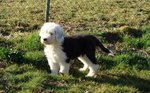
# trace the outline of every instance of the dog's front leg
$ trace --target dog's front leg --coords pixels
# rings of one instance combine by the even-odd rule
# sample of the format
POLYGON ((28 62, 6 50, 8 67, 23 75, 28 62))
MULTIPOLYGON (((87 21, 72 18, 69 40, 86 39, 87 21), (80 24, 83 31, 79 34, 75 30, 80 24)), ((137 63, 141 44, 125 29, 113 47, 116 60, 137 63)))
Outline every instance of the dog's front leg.
POLYGON ((50 67, 51 71, 52 76, 53 75, 57 75, 59 70, 59 64, 54 62, 49 59, 48 58, 48 63, 50 67))
POLYGON ((69 72, 70 64, 65 62, 61 62, 60 65, 60 71, 59 72, 63 74, 69 74, 69 72))

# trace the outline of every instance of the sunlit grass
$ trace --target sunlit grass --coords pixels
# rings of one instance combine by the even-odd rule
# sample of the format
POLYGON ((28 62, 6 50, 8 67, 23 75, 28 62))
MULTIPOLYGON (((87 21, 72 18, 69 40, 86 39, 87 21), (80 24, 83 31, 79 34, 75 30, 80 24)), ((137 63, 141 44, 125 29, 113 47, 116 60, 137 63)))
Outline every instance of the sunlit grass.
POLYGON ((44 22, 45 1, 25 0, 0 0, 0 66, 0 92, 13 93, 43 93, 47 93, 51 92, 58 93, 121 93, 150 92, 150 60, 149 56, 150 48, 150 27, 149 16, 150 8, 150 1, 146 0, 139 1, 137 0, 92 0, 94 1, 86 0, 51 0, 50 21, 52 21, 60 24, 64 27, 65 35, 84 34, 91 34, 96 36, 103 42, 105 46, 111 49, 117 54, 113 57, 108 56, 100 52, 96 52, 97 61, 100 66, 97 77, 95 78, 89 78, 85 77, 87 72, 79 72, 78 69, 80 65, 77 60, 72 61, 72 67, 71 65, 70 75, 59 75, 53 76, 49 74, 50 70, 45 56, 43 50, 44 46, 40 43, 40 39, 38 34, 41 26, 44 22), (77 65, 73 64, 77 62, 77 65))

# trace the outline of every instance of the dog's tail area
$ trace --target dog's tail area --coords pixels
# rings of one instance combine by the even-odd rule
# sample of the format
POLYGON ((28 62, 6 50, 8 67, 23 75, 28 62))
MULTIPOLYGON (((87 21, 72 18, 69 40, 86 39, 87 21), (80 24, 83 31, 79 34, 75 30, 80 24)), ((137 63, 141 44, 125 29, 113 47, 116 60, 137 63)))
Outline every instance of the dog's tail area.
POLYGON ((114 56, 114 53, 110 50, 104 47, 102 43, 96 38, 97 39, 96 42, 96 46, 97 46, 104 52, 111 56, 114 56))

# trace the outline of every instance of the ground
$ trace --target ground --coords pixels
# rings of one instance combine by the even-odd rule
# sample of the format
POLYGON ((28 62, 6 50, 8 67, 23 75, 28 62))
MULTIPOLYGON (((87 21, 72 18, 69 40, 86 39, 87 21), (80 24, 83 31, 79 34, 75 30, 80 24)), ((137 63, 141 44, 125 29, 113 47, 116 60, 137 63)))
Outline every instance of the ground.
POLYGON ((88 34, 94 35, 98 38, 103 42, 105 46, 112 50, 116 54, 113 58, 101 52, 96 51, 97 62, 101 65, 96 78, 86 78, 85 76, 87 72, 82 73, 77 70, 83 65, 76 59, 71 61, 71 66, 70 75, 62 75, 54 76, 50 75, 50 70, 43 52, 43 45, 40 44, 38 33, 40 28, 44 22, 45 5, 46 2, 42 0, 37 0, 35 3, 35 0, 0 0, 0 68, 0 92, 5 93, 32 93, 30 92, 39 93, 47 93, 51 92, 58 93, 136 93, 146 93, 150 92, 150 56, 149 58, 150 50, 150 0, 82 0, 51 0, 50 17, 49 21, 59 23, 64 27, 65 31, 65 35, 88 34))

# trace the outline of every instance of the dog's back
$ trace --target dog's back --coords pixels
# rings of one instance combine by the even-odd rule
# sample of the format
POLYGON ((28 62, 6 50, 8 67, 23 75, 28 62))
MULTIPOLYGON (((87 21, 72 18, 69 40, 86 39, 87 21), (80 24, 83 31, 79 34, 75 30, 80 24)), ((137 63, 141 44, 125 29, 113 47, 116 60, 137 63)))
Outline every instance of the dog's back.
POLYGON ((78 35, 76 36, 66 37, 65 36, 64 41, 62 45, 64 49, 63 49, 66 53, 69 58, 75 58, 82 55, 87 54, 85 53, 95 52, 96 46, 100 47, 101 50, 107 53, 110 53, 110 51, 102 45, 102 44, 95 36, 91 35, 78 35))

